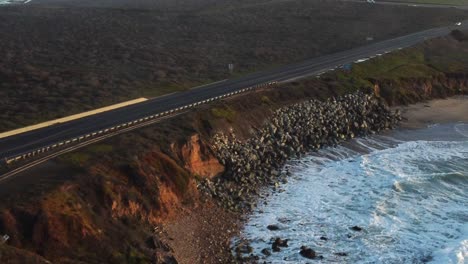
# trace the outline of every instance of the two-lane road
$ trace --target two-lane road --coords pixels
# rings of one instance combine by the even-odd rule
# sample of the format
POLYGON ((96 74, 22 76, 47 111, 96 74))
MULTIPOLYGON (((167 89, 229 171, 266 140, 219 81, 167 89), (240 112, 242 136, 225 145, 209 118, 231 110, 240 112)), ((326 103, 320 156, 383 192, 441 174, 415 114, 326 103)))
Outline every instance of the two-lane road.
POLYGON ((464 30, 468 30, 468 22, 463 22, 461 26, 455 26, 436 28, 396 38, 333 54, 310 59, 301 63, 280 67, 269 71, 259 72, 240 78, 211 84, 187 91, 152 99, 141 103, 56 125, 0 139, 0 158, 17 156, 27 152, 66 140, 135 120, 154 114, 159 113, 236 91, 249 87, 275 81, 280 82, 320 73, 344 64, 353 62, 359 59, 365 58, 413 45, 428 39, 449 34, 452 29, 457 28, 464 30))

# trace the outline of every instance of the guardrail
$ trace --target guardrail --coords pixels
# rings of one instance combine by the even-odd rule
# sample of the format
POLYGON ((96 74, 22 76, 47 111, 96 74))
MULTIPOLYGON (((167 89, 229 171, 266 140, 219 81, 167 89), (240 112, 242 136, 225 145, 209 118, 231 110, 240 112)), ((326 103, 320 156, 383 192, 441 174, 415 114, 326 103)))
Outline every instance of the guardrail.
POLYGON ((176 112, 188 109, 204 104, 236 95, 242 93, 254 90, 254 89, 268 87, 277 83, 276 81, 257 85, 232 92, 193 103, 151 115, 134 120, 107 128, 96 131, 83 135, 62 141, 40 148, 29 151, 12 157, 8 157, 4 158, 6 164, 9 164, 37 156, 37 155, 45 153, 70 144, 80 142, 98 136, 100 136, 137 125, 147 121, 163 117, 176 112))

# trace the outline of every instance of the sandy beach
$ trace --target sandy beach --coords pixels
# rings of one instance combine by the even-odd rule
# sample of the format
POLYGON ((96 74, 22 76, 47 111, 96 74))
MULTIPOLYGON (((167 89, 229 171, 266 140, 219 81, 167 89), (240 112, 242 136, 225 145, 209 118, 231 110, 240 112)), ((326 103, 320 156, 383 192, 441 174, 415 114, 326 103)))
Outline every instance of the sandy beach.
POLYGON ((438 99, 406 106, 396 107, 401 110, 404 119, 399 126, 403 128, 421 128, 431 124, 439 123, 462 122, 468 122, 468 96, 457 96, 445 99, 438 99))

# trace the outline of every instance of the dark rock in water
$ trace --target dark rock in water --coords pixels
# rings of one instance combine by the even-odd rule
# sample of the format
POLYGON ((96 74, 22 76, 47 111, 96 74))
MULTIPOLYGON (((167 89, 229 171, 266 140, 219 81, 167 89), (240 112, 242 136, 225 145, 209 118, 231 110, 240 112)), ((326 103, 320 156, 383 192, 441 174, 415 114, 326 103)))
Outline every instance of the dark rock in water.
POLYGON ((335 253, 335 255, 340 256, 348 256, 348 254, 344 252, 337 252, 339 253, 335 253))
POLYGON ((351 234, 347 234, 347 238, 352 238, 352 235, 351 234))
POLYGON ((266 256, 270 256, 271 254, 270 250, 266 248, 265 248, 263 249, 262 249, 261 253, 265 255, 266 256))
POLYGON ((272 248, 273 252, 278 252, 280 251, 280 247, 288 247, 288 239, 283 240, 280 238, 276 238, 272 245, 272 248))
POLYGON ((433 261, 434 258, 432 257, 434 256, 428 255, 424 256, 421 258, 421 263, 427 263, 433 261))
POLYGON ((326 241, 329 239, 326 237, 322 236, 321 235, 320 240, 326 241))
POLYGON ((273 244, 275 244, 279 246, 280 247, 288 247, 288 239, 281 240, 283 239, 279 238, 276 238, 273 244))
POLYGON ((301 249, 300 253, 301 255, 302 256, 306 258, 313 259, 317 257, 316 252, 312 249, 305 246, 302 246, 301 249))
POLYGON ((278 245, 274 244, 272 246, 272 251, 275 252, 279 252, 281 250, 278 245))
POLYGON ((358 226, 354 226, 350 228, 352 229, 350 230, 357 231, 361 231, 364 229, 358 226))
POLYGON ((252 252, 253 250, 253 248, 249 245, 245 243, 243 243, 239 245, 235 248, 235 252, 238 254, 247 254, 252 252))
POLYGON ((275 231, 281 229, 276 225, 268 225, 267 228, 268 230, 275 231))

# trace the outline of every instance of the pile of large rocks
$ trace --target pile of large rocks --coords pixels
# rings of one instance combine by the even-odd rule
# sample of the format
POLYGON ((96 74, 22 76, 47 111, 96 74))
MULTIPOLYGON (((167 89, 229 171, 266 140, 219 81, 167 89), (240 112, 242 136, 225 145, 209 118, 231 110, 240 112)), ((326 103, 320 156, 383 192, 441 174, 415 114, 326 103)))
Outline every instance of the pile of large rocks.
POLYGON ((315 151, 325 146, 334 146, 344 140, 375 133, 381 130, 394 128, 401 118, 399 112, 392 112, 384 101, 371 95, 359 92, 336 98, 331 98, 326 101, 311 100, 278 109, 259 131, 249 140, 243 142, 237 139, 234 134, 227 135, 217 134, 214 138, 213 147, 221 163, 225 164, 226 171, 222 176, 212 180, 203 180, 198 187, 215 198, 223 205, 233 210, 248 209, 253 207, 253 198, 257 196, 260 187, 270 184, 277 184, 285 175, 281 173, 281 169, 287 160, 304 154, 310 151, 315 151))

